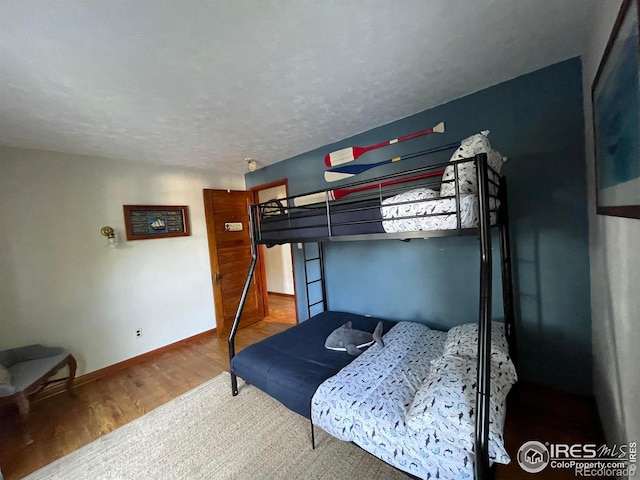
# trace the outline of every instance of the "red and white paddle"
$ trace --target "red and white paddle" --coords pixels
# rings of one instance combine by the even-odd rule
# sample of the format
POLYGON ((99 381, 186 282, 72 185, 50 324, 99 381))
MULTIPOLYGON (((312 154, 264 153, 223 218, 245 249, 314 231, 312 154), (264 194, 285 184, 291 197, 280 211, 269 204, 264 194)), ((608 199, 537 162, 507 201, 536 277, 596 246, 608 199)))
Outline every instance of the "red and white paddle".
POLYGON ((379 183, 348 189, 335 189, 324 192, 320 192, 313 194, 297 197, 293 199, 294 206, 298 207, 318 203, 324 203, 327 199, 331 201, 340 199, 352 193, 382 187, 429 178, 440 176, 444 174, 444 170, 433 171, 411 177, 397 179, 379 183))
POLYGON ((349 147, 330 153, 325 156, 325 163, 327 167, 332 167, 353 161, 366 152, 414 138, 432 133, 445 133, 445 125, 443 121, 438 124, 431 128, 410 134, 377 144, 366 147, 349 147))

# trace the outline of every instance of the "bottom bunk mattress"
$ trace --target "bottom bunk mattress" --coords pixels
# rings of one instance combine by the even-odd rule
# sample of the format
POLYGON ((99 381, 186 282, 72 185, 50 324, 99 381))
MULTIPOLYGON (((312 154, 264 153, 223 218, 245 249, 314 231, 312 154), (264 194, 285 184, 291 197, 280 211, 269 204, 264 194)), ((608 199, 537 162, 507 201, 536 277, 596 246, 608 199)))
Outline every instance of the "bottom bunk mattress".
MULTIPOLYGON (((426 479, 457 480, 474 478, 477 352, 478 323, 465 324, 446 332, 432 330, 422 323, 398 322, 383 338, 385 347, 375 344, 335 375, 320 385, 312 401, 312 422, 337 438, 353 442, 382 460, 413 475, 426 479)), ((504 445, 503 433, 507 394, 518 378, 509 356, 504 330, 495 324, 492 334, 492 349, 488 457, 490 463, 509 463, 510 459, 504 445)))
POLYGON ((331 332, 350 320, 354 329, 372 332, 378 322, 382 320, 385 334, 396 324, 392 321, 335 311, 328 311, 319 314, 293 327, 242 350, 231 359, 231 371, 249 383, 257 387, 279 401, 293 411, 307 418, 311 418, 311 400, 319 385, 337 373, 356 358, 348 353, 325 349, 324 342, 331 332))
POLYGON ((432 362, 442 356, 447 333, 430 329, 422 324, 410 322, 399 322, 383 338, 385 346, 373 345, 347 367, 319 387, 312 400, 312 422, 343 441, 352 441, 365 450, 388 463, 421 478, 467 478, 472 469, 472 459, 465 453, 464 458, 451 460, 447 451, 435 439, 429 443, 414 435, 405 425, 405 414, 413 400, 416 392, 429 376, 432 362))

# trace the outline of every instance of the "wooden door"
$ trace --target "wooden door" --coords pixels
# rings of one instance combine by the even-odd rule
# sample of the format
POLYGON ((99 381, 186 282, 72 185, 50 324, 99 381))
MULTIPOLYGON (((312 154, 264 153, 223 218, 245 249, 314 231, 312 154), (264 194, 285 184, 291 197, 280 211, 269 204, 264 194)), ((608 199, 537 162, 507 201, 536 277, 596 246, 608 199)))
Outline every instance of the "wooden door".
MULTIPOLYGON (((204 199, 213 290, 218 335, 227 335, 231 329, 251 262, 251 243, 249 229, 248 205, 253 202, 253 192, 204 189, 204 199), (242 224, 242 230, 234 231, 238 224, 242 224)), ((265 294, 263 290, 262 267, 257 265, 247 296, 239 327, 246 326, 261 320, 267 315, 265 294)))

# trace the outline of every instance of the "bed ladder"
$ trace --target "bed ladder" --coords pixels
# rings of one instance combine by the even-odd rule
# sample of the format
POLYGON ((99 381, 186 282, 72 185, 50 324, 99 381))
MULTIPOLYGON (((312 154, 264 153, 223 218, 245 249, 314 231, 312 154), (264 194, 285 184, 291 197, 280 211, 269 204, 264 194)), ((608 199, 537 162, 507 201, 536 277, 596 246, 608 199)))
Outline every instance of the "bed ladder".
MULTIPOLYGON (((317 242, 312 244, 302 243, 302 249, 305 279, 308 319, 312 316, 312 309, 318 305, 322 304, 323 311, 327 310, 325 277, 324 272, 324 255, 322 242, 317 242), (312 293, 315 293, 314 300, 318 295, 318 285, 320 290, 321 299, 316 301, 311 300, 312 293), (315 270, 314 265, 317 265, 317 275, 313 275, 311 280, 309 276, 312 270, 315 270), (309 252, 311 245, 317 245, 317 252, 313 251, 309 252), (312 255, 309 259, 308 254, 312 255), (315 292, 311 292, 313 288, 315 292)), ((313 312, 315 314, 321 312, 313 312)))
MULTIPOLYGON (((302 249, 304 269, 306 290, 307 307, 308 319, 312 316, 311 311, 313 307, 322 304, 323 311, 327 310, 325 277, 324 272, 324 254, 322 241, 313 244, 302 243, 302 249), (311 296, 311 288, 316 285, 320 286, 321 299, 312 303, 311 296), (311 267, 317 264, 317 278, 314 277, 310 280, 309 276, 311 267), (310 245, 317 245, 317 252, 312 252, 309 259, 308 253, 310 245)), ((315 449, 315 438, 314 425, 312 420, 310 420, 311 434, 311 443, 312 449, 315 449)))

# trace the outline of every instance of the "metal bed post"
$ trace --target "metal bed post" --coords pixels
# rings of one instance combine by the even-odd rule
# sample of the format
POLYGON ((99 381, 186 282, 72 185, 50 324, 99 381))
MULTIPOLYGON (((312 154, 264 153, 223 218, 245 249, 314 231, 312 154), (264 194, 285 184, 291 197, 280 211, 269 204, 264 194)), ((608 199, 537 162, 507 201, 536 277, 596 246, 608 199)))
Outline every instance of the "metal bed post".
POLYGON ((475 480, 485 480, 489 478, 489 468, 488 445, 490 409, 490 375, 491 341, 491 307, 492 285, 492 266, 491 233, 488 171, 487 154, 482 154, 476 157, 476 163, 478 178, 480 254, 481 259, 480 270, 480 294, 478 336, 478 359, 476 405, 475 448, 475 480))
POLYGON ((458 230, 462 229, 461 228, 461 203, 459 181, 459 168, 460 162, 455 162, 453 166, 454 170, 454 181, 455 195, 456 217, 456 225, 458 230))
POLYGON ((500 190, 501 206, 500 205, 502 220, 500 230, 501 264, 503 297, 503 301, 505 320, 505 330, 509 348, 509 352, 513 362, 517 366, 517 354, 515 324, 515 317, 513 293, 512 263, 511 256, 508 209, 507 204, 507 185, 506 178, 502 178, 500 190))
MULTIPOLYGON (((249 205, 249 230, 251 245, 251 251, 252 257, 249 270, 236 313, 229 335, 228 342, 229 358, 230 364, 235 354, 235 337, 246 300, 257 261, 257 254, 258 250, 256 245, 256 241, 253 230, 254 228, 254 217, 252 205, 249 205)), ((234 396, 238 395, 237 377, 230 369, 232 394, 234 396)))

